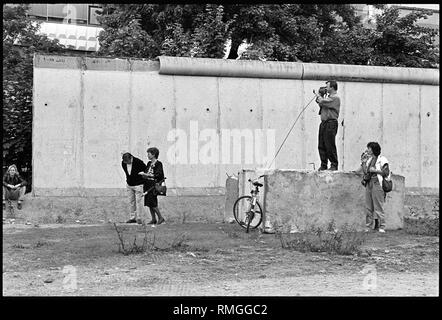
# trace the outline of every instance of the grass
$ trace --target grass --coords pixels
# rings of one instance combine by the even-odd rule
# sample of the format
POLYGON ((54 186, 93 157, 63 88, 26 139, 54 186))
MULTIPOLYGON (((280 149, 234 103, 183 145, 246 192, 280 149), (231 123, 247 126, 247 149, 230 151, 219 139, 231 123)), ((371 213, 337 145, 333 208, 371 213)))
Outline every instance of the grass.
POLYGON ((123 230, 117 227, 116 223, 114 223, 114 227, 119 241, 118 246, 118 252, 125 254, 123 255, 138 254, 147 252, 151 252, 156 250, 163 251, 179 251, 184 249, 189 246, 184 243, 187 239, 186 233, 180 234, 172 240, 172 242, 165 246, 161 247, 156 245, 156 234, 151 231, 144 225, 142 244, 138 244, 137 239, 136 233, 132 242, 126 243, 124 240, 124 234, 123 230))
POLYGON ((277 235, 281 243, 282 248, 288 249, 292 249, 303 252, 326 252, 331 254, 346 255, 358 254, 361 253, 361 247, 364 243, 366 239, 365 233, 357 231, 345 225, 339 230, 336 229, 333 221, 328 224, 327 228, 313 227, 306 232, 298 233, 290 236, 279 233, 277 235))
MULTIPOLYGON (((180 295, 179 284, 183 282, 192 294, 203 295, 247 294, 252 293, 267 295, 293 295, 293 289, 308 285, 303 282, 305 278, 322 274, 324 269, 337 283, 347 281, 350 274, 359 275, 366 264, 374 264, 379 273, 385 272, 397 275, 405 271, 416 274, 431 274, 437 283, 439 271, 439 238, 409 234, 402 230, 392 231, 382 235, 378 233, 368 233, 366 243, 363 247, 373 255, 353 257, 312 252, 304 253, 283 248, 276 234, 263 234, 256 230, 248 234, 238 224, 217 224, 195 223, 182 224, 178 222, 147 229, 146 253, 140 253, 135 249, 126 255, 118 249, 119 238, 114 225, 110 224, 88 226, 24 228, 13 225, 4 225, 3 266, 4 295, 29 295, 33 296, 57 294, 57 288, 62 288, 63 268, 70 265, 78 268, 79 291, 75 295, 180 295), (230 291, 222 289, 224 282, 236 287, 230 291), (294 284, 284 292, 277 288, 286 284, 294 284), (55 281, 51 284, 42 282, 49 277, 55 281), (171 287, 161 288, 162 281, 169 283, 171 287)), ((130 252, 135 238, 138 247, 142 247, 146 231, 142 225, 117 224, 117 228, 121 232, 126 250, 130 252)), ((307 235, 283 234, 284 239, 288 241, 307 235)), ((320 288, 316 285, 308 291, 314 295, 321 294, 320 288)), ((355 280, 355 290, 347 294, 358 294, 356 287, 363 281, 361 277, 355 280)), ((404 291, 415 288, 415 284, 408 284, 404 291)), ((322 230, 322 237, 328 237, 327 230, 322 230)), ((434 285, 428 284, 428 289, 435 290, 434 285)), ((337 286, 336 291, 340 295, 343 291, 337 286)))

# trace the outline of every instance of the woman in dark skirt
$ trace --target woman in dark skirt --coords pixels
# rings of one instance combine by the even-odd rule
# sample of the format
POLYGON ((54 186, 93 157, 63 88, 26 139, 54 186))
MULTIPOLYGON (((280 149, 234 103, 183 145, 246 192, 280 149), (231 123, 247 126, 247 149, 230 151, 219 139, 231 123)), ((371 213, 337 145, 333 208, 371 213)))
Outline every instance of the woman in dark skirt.
POLYGON ((165 222, 165 220, 162 216, 158 207, 158 201, 154 186, 156 182, 161 182, 164 178, 163 165, 158 159, 159 154, 159 150, 154 147, 147 149, 147 155, 149 160, 147 164, 147 168, 144 173, 140 172, 141 175, 146 179, 143 187, 143 191, 145 192, 150 189, 150 190, 145 196, 144 205, 148 207, 150 211, 152 219, 148 224, 161 224, 165 222), (156 219, 155 212, 158 217, 158 220, 156 219))

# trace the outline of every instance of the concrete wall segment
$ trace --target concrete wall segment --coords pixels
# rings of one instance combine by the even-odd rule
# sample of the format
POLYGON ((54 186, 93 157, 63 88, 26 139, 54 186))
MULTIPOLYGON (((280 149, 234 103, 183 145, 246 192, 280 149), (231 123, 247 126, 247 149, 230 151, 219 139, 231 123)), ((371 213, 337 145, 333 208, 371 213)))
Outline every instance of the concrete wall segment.
POLYGON ((302 79, 303 69, 302 64, 290 62, 282 62, 272 63, 260 61, 228 60, 201 58, 195 58, 179 57, 159 56, 160 66, 159 74, 166 74, 204 76, 230 77, 275 78, 302 79))
MULTIPOLYGON (((95 58, 89 61, 76 57, 36 55, 34 68, 33 145, 34 187, 38 190, 42 188, 118 188, 125 179, 120 166, 122 149, 127 149, 146 162, 146 147, 155 146, 160 149, 160 159, 164 164, 169 187, 209 188, 225 186, 225 173, 232 174, 242 169, 261 167, 254 163, 246 163, 243 137, 241 163, 217 164, 184 164, 179 167, 168 161, 167 153, 172 143, 166 139, 171 130, 178 128, 183 129, 189 137, 189 126, 191 119, 199 122, 199 129, 215 129, 219 135, 223 129, 272 129, 276 131, 275 152, 301 110, 313 97, 312 90, 324 85, 324 80, 316 80, 233 77, 171 75, 159 73, 160 61, 122 60, 113 63, 107 58, 95 58), (48 164, 53 169, 56 179, 47 175, 48 164), (100 176, 105 172, 113 172, 115 177, 107 178, 100 176), (101 159, 94 161, 93 154, 101 159), (54 158, 46 159, 51 153, 54 158)), ((439 104, 438 85, 409 84, 377 82, 339 81, 339 92, 341 100, 338 135, 336 140, 341 170, 354 170, 359 164, 360 154, 368 141, 379 141, 384 155, 390 160, 393 172, 407 177, 407 187, 438 187, 439 159, 439 104)), ((319 122, 318 107, 313 101, 302 115, 276 160, 277 168, 313 169, 312 162, 318 165, 317 138, 319 122)), ((228 61, 228 65, 252 66, 251 61, 228 61)), ((206 59, 211 65, 216 61, 222 66, 227 61, 206 59)), ((273 63, 257 61, 261 68, 273 63)), ((233 161, 233 148, 230 155, 233 161)))
POLYGON ((244 77, 267 78, 313 80, 326 80, 335 79, 339 81, 346 81, 392 83, 400 83, 434 85, 439 85, 439 70, 435 69, 407 68, 351 65, 288 62, 262 61, 230 60, 199 58, 173 57, 160 56, 160 74, 168 74, 194 76, 231 77, 244 77))
POLYGON ((76 57, 36 54, 34 58, 34 66, 40 68, 86 68, 90 70, 149 71, 157 71, 161 74, 224 77, 240 77, 314 80, 327 80, 333 78, 339 81, 352 81, 435 85, 439 85, 439 69, 407 68, 351 65, 286 62, 233 60, 160 56, 159 61, 145 61, 138 59, 128 59, 76 57))

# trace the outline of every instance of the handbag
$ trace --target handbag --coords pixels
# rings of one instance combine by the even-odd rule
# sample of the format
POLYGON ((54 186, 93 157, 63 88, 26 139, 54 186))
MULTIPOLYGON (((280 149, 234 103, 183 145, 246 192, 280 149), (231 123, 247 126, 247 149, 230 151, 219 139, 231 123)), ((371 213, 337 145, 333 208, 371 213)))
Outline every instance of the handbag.
POLYGON ((166 196, 167 191, 167 187, 165 183, 165 179, 167 178, 164 178, 164 179, 160 181, 155 183, 154 190, 154 194, 160 196, 166 196))
POLYGON ((393 183, 391 179, 389 180, 388 180, 383 177, 382 184, 382 188, 385 193, 391 192, 393 187, 393 183))

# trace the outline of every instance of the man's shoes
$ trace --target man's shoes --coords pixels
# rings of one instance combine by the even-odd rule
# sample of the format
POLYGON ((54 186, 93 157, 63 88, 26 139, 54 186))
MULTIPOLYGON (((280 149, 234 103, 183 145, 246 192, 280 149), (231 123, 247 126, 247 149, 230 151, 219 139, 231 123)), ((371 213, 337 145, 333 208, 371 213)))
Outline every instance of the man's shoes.
POLYGON ((337 167, 331 166, 329 170, 332 171, 336 171, 339 169, 337 167))
POLYGON ((321 166, 318 170, 319 171, 323 171, 328 170, 327 167, 325 167, 321 166))
POLYGON ((135 218, 131 218, 133 219, 129 219, 128 221, 125 222, 128 223, 137 223, 137 220, 135 218))
POLYGON ((157 224, 157 221, 156 220, 152 220, 146 224, 149 224, 147 225, 157 224))
POLYGON ((379 228, 379 232, 381 233, 385 233, 386 232, 385 229, 381 228, 379 228))
POLYGON ((18 210, 21 210, 22 208, 22 203, 20 202, 18 202, 17 205, 18 210))
POLYGON ((157 224, 159 224, 157 225, 161 224, 165 222, 165 220, 166 219, 162 218, 160 219, 159 219, 157 224))

